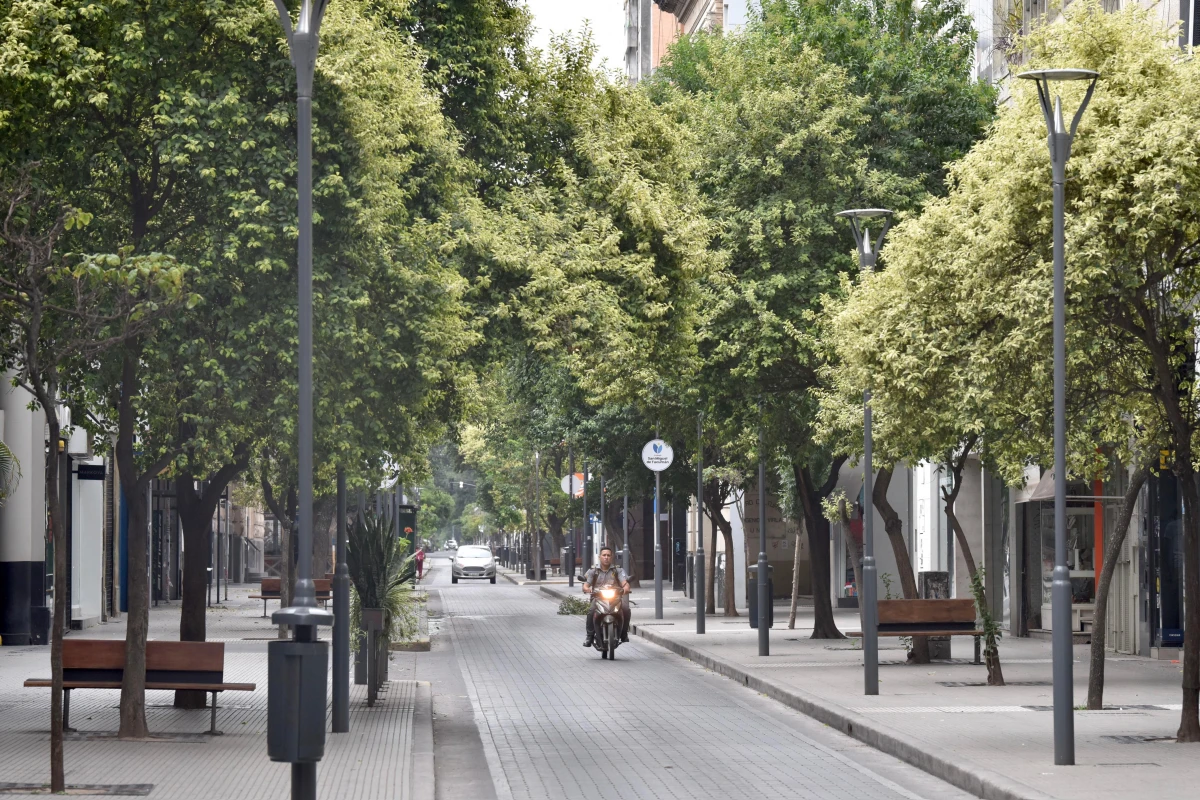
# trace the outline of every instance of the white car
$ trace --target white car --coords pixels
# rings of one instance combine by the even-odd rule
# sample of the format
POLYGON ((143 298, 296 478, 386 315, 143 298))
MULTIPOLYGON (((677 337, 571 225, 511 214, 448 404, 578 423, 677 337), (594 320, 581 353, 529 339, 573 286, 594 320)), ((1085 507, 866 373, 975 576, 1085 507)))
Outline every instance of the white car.
POLYGON ((485 546, 466 545, 458 548, 452 557, 452 583, 458 583, 460 578, 481 579, 488 579, 491 584, 496 584, 496 561, 490 548, 485 546))

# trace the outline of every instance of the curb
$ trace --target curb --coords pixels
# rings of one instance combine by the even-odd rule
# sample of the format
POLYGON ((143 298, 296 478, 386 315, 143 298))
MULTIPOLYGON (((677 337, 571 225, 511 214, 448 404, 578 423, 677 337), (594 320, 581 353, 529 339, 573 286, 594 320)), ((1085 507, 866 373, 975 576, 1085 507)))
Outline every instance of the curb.
POLYGON ((417 682, 414 715, 411 785, 412 790, 410 796, 415 800, 435 800, 435 781, 431 683, 426 681, 417 682))
MULTIPOLYGON (((634 634, 777 701, 847 735, 985 800, 1054 800, 1049 796, 989 769, 973 766, 948 754, 933 753, 923 749, 903 734, 844 707, 824 700, 812 694, 765 680, 732 663, 708 655, 692 647, 643 628, 635 623, 630 625, 634 634)), ((562 596, 543 586, 542 592, 556 596, 562 596)))

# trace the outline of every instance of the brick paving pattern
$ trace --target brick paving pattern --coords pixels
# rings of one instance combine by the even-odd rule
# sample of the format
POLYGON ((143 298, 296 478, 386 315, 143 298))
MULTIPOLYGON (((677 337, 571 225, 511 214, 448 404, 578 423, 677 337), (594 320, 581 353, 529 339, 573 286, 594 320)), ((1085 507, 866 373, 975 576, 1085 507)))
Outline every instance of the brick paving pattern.
POLYGON ((680 798, 796 797, 829 800, 960 798, 968 796, 896 761, 885 765, 909 781, 917 780, 923 791, 914 792, 849 756, 858 744, 839 734, 833 747, 805 732, 818 727, 810 720, 705 671, 657 647, 636 640, 618 649, 616 662, 602 661, 596 651, 582 648, 583 618, 556 615, 557 603, 539 595, 534 587, 457 585, 439 588, 460 664, 479 717, 479 728, 495 759, 497 795, 517 800, 555 798, 669 799, 680 798))
MULTIPOLYGON (((81 732, 68 735, 64 752, 68 784, 153 784, 150 797, 165 800, 221 800, 229 798, 286 798, 290 791, 290 765, 270 762, 266 750, 267 698, 267 642, 253 639, 272 635, 277 628, 260 624, 261 602, 241 599, 253 589, 230 587, 230 606, 208 612, 210 638, 226 641, 226 680, 257 683, 255 692, 230 692, 219 696, 218 727, 225 735, 208 737, 209 711, 173 709, 173 692, 147 691, 147 720, 152 734, 166 740, 122 743, 113 736, 118 727, 118 691, 75 690, 71 695, 71 724, 81 732)), ((320 796, 387 800, 412 797, 414 714, 421 685, 414 681, 391 681, 374 708, 366 708, 365 687, 352 686, 350 734, 327 734, 325 758, 318 767, 320 796)), ((0 782, 28 784, 49 782, 49 690, 22 688, 24 678, 49 676, 49 648, 0 648, 0 782)), ((151 610, 151 638, 178 639, 178 604, 151 610)), ((71 635, 80 638, 123 638, 122 624, 107 624, 71 635)))
MULTIPOLYGON (((1026 795, 1076 800, 1122 800, 1150 793, 1158 800, 1190 800, 1200 779, 1200 744, 1176 745, 1173 738, 1179 722, 1181 664, 1110 653, 1106 669, 1105 711, 1075 711, 1076 767, 1056 767, 1053 763, 1053 734, 1050 642, 1006 637, 999 644, 1007 687, 987 687, 985 667, 971 664, 972 642, 967 636, 953 639, 953 659, 922 666, 907 665, 889 652, 881 652, 880 694, 876 697, 863 696, 861 648, 856 644, 811 640, 812 609, 801 609, 795 630, 786 629, 786 611, 777 605, 769 658, 757 657, 757 631, 750 629, 745 615, 736 621, 709 616, 706 635, 695 634, 693 602, 668 590, 663 620, 646 627, 647 634, 679 643, 778 687, 805 693, 877 722, 893 733, 968 768, 991 771, 1029 789, 1026 795)), ((1088 647, 1075 647, 1075 704, 1086 702, 1088 647)), ((653 594, 650 589, 635 590, 635 620, 652 616, 653 594)), ((856 611, 838 611, 837 618, 841 630, 859 630, 856 611)))

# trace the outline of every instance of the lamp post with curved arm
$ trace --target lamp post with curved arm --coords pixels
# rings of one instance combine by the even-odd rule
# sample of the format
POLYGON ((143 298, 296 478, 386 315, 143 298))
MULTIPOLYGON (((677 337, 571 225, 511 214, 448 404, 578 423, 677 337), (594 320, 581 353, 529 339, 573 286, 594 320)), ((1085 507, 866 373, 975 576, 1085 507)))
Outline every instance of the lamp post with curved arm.
POLYGON ((1052 167, 1053 199, 1053 413, 1054 417, 1055 565, 1052 576, 1052 651, 1055 765, 1075 764, 1073 714, 1073 684, 1071 614, 1072 594, 1067 557, 1066 520, 1065 354, 1065 170, 1076 130, 1093 92, 1100 73, 1081 69, 1047 69, 1020 73, 1019 78, 1035 81, 1048 132, 1048 144, 1052 167), (1068 129, 1063 118, 1061 97, 1051 98, 1051 83, 1056 81, 1088 81, 1088 87, 1068 129))
MULTIPOLYGON (((862 612, 864 664, 864 694, 878 695, 878 642, 877 567, 874 556, 873 520, 874 514, 872 501, 873 485, 873 443, 872 436, 871 393, 868 387, 863 393, 864 420, 863 503, 863 532, 862 585, 859 590, 862 612)), ((837 216, 849 219, 854 236, 861 272, 873 271, 876 265, 878 253, 890 224, 893 212, 886 209, 870 208, 841 211, 837 216), (871 220, 879 220, 879 231, 873 242, 870 231, 871 220)))
POLYGON ((269 643, 269 686, 268 753, 272 760, 292 763, 292 797, 296 800, 316 800, 316 764, 323 756, 325 737, 325 705, 328 668, 328 644, 317 640, 317 626, 333 624, 333 614, 317 607, 312 570, 313 477, 313 406, 312 235, 313 213, 312 190, 312 95, 320 27, 328 0, 303 0, 295 22, 283 0, 275 1, 297 79, 298 296, 299 370, 298 424, 298 560, 292 606, 273 613, 272 622, 293 628, 293 639, 269 643))

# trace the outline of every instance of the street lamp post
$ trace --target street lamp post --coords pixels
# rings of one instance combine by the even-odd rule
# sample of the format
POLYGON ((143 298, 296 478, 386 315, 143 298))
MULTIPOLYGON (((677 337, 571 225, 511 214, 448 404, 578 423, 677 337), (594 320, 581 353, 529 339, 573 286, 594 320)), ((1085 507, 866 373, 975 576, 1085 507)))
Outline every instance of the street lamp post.
POLYGON ((705 580, 705 552, 703 542, 703 463, 702 414, 699 414, 697 420, 697 455, 696 536, 697 536, 693 570, 694 592, 696 603, 696 633, 705 634, 706 585, 705 580))
MULTIPOLYGON (((878 643, 877 568, 874 556, 873 517, 873 456, 871 394, 869 388, 863 391, 864 423, 864 460, 863 465, 864 519, 861 599, 863 607, 864 694, 878 696, 878 643)), ((883 239, 889 227, 893 211, 884 209, 854 209, 840 212, 838 216, 850 219, 861 271, 873 271, 883 239), (879 231, 873 242, 869 230, 870 220, 881 219, 879 231)))
POLYGON ((629 535, 629 512, 628 493, 626 492, 623 497, 623 512, 622 516, 623 536, 622 561, 622 568, 628 577, 630 566, 629 535))
MULTIPOLYGON (((567 527, 568 532, 565 557, 566 561, 565 568, 568 574, 568 588, 574 588, 574 574, 575 554, 573 525, 569 521, 567 527)), ((570 489, 568 496, 568 510, 572 507, 575 496, 575 462, 572 445, 568 447, 568 466, 570 478, 568 482, 570 489)), ((573 516, 568 512, 568 520, 573 516)))
POLYGON ((1091 99, 1099 73, 1080 69, 1047 69, 1022 73, 1017 77, 1035 81, 1048 132, 1048 145, 1052 167, 1053 201, 1053 409, 1054 416, 1055 564, 1052 579, 1052 647, 1055 765, 1071 765, 1075 764, 1073 713, 1073 684, 1071 610, 1072 595, 1067 556, 1066 525, 1065 346, 1065 170, 1078 124, 1091 99), (1051 83, 1057 81, 1089 81, 1084 97, 1075 113, 1069 129, 1065 125, 1060 97, 1051 98, 1051 83))
POLYGON ((323 756, 325 737, 324 717, 329 656, 327 643, 317 641, 317 626, 332 624, 332 613, 317 607, 312 572, 313 458, 312 193, 312 95, 320 27, 328 0, 303 0, 295 23, 284 0, 275 0, 297 78, 298 200, 298 322, 299 344, 298 440, 298 560, 292 606, 273 613, 272 622, 293 628, 293 639, 269 643, 269 690, 268 751, 272 760, 292 763, 292 797, 296 800, 316 800, 316 764, 323 756))
POLYGON ((349 668, 350 646, 349 618, 350 584, 347 556, 347 512, 346 481, 344 469, 339 465, 336 475, 337 482, 336 561, 334 577, 332 582, 334 613, 332 713, 332 731, 337 733, 349 732, 349 668))
POLYGON ((771 619, 773 612, 773 602, 769 577, 769 563, 766 551, 767 545, 766 525, 767 513, 765 490, 765 432, 761 422, 761 404, 760 415, 758 464, 759 542, 760 548, 757 561, 757 606, 758 656, 768 656, 771 619))

